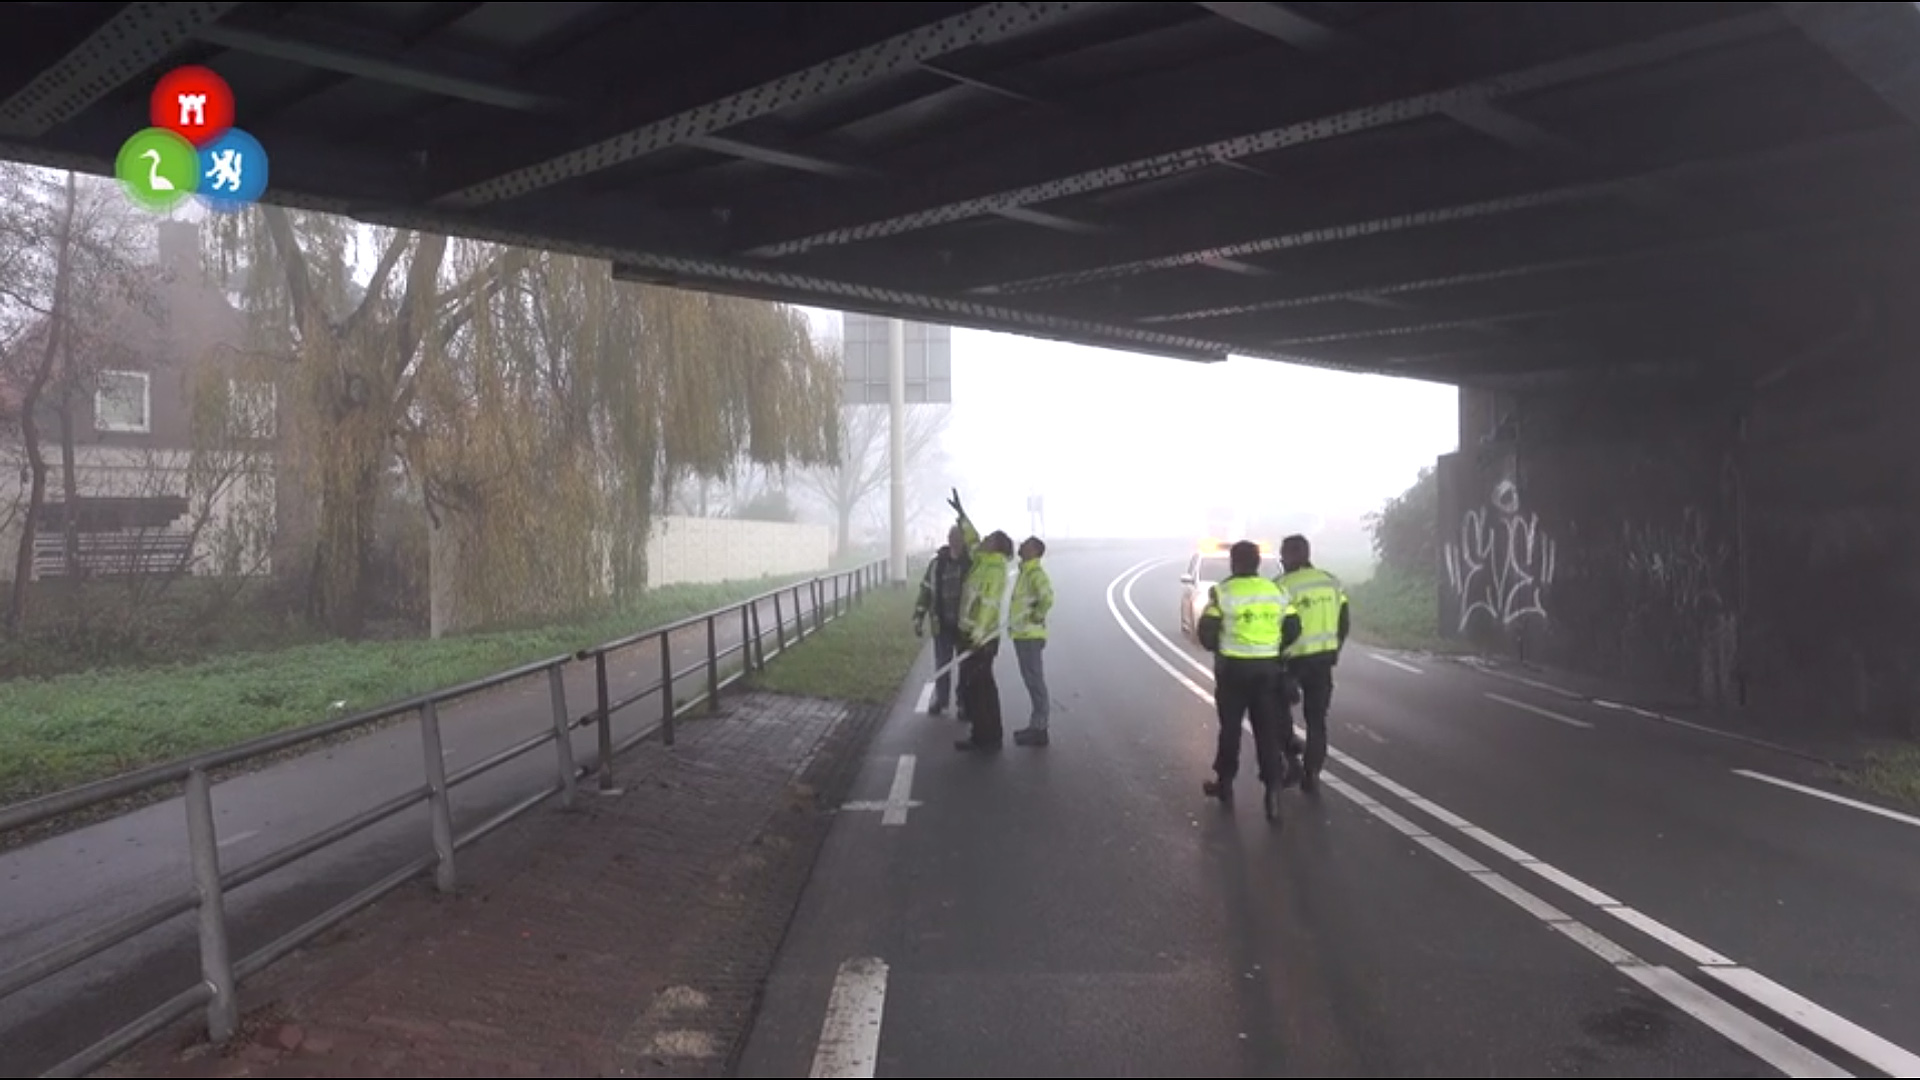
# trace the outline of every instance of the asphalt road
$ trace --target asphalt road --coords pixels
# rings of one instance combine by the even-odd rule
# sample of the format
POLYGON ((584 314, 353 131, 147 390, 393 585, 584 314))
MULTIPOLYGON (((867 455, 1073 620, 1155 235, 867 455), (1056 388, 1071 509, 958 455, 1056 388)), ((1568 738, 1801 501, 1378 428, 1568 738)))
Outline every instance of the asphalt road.
MULTIPOLYGON (((1920 818, 1886 816, 1782 784, 1833 792, 1803 760, 1630 713, 1588 705, 1444 660, 1350 649, 1339 667, 1328 781, 1316 797, 1289 791, 1281 828, 1264 821, 1252 790, 1231 811, 1201 797, 1214 742, 1208 659, 1178 631, 1179 552, 1116 548, 1050 557, 1058 599, 1047 663, 1057 699, 1052 746, 979 757, 952 750, 959 724, 915 713, 927 659, 873 746, 851 806, 838 819, 775 968, 740 1076, 1920 1076, 1920 818)), ((1010 728, 1025 721, 1025 696, 1009 653, 998 668, 1010 728)))
MULTIPOLYGON (((191 890, 183 801, 177 796, 128 814, 0 854, 0 973, 101 926, 191 890)), ((424 784, 422 735, 417 719, 412 719, 215 786, 214 802, 223 871, 232 872, 424 784)), ((52 978, 0 1000, 0 1074, 35 1076, 199 981, 196 921, 186 914, 52 978)), ((232 956, 242 958, 432 850, 428 811, 423 803, 229 894, 227 901, 232 956)), ((443 707, 439 712, 448 774, 552 728, 551 691, 545 674, 443 707)), ((454 827, 458 835, 556 781, 558 754, 550 743, 453 788, 454 827)), ((615 702, 659 681, 659 647, 652 640, 609 657, 610 696, 615 702)), ((580 718, 596 707, 593 666, 580 662, 567 668, 567 712, 580 718)), ((614 715, 614 742, 660 719, 657 693, 614 715)), ((703 624, 673 634, 674 669, 682 672, 705 658, 706 636, 703 624)), ((596 729, 589 724, 573 733, 575 763, 594 767, 598 762, 596 729)), ((722 651, 743 637, 737 619, 721 619, 715 630, 722 651)), ((694 672, 676 684, 681 702, 704 692, 705 675, 694 672)), ((773 604, 768 600, 760 613, 766 651, 775 651, 773 604)), ((794 613, 790 591, 782 608, 791 642, 794 613)), ((581 798, 592 798, 598 783, 592 776, 581 781, 581 798)))

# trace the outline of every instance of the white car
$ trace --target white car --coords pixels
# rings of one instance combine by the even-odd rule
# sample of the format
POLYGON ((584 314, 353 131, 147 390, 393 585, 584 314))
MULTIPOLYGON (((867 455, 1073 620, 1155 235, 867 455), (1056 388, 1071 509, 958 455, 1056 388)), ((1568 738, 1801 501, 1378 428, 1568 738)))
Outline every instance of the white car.
MULTIPOLYGON (((1183 634, 1190 640, 1198 642, 1197 625, 1208 603, 1209 589, 1230 575, 1230 562, 1227 544, 1209 543, 1203 545, 1192 554, 1180 579, 1182 586, 1180 610, 1180 624, 1183 634)), ((1262 544, 1261 575, 1270 579, 1278 576, 1282 570, 1271 545, 1262 544)))

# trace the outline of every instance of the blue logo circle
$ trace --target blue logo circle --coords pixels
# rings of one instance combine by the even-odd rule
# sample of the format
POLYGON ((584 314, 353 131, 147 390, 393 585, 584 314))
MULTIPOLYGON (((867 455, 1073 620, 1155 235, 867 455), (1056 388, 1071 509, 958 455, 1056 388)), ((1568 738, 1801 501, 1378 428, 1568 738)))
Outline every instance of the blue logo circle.
POLYGON ((199 150, 200 178, 196 197, 210 209, 222 212, 235 212, 260 199, 269 183, 269 165, 266 153, 257 140, 242 129, 231 128, 199 150))

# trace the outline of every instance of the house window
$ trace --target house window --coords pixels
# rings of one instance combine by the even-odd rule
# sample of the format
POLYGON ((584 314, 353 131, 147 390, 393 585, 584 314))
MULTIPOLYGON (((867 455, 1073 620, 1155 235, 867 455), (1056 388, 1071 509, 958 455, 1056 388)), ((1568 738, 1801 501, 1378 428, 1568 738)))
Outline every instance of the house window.
POLYGON ((277 397, 275 385, 269 382, 233 379, 229 383, 229 411, 230 433, 237 437, 256 439, 271 439, 276 435, 277 397))
POLYGON ((144 372, 104 371, 99 374, 95 405, 95 429, 102 432, 147 433, 151 431, 150 398, 150 376, 144 372))

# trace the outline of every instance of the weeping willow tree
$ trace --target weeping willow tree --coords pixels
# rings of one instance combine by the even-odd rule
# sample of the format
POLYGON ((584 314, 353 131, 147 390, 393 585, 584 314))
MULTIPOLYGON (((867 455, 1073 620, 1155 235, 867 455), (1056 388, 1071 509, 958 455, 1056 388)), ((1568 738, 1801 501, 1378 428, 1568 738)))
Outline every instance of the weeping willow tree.
POLYGON ((614 283, 603 263, 399 231, 372 230, 374 257, 353 258, 369 231, 337 218, 266 207, 216 222, 215 255, 224 271, 245 273, 243 296, 256 324, 254 348, 281 356, 282 455, 315 505, 308 593, 311 614, 341 635, 356 635, 364 621, 378 497, 398 469, 408 475, 452 547, 455 605, 472 618, 491 620, 563 610, 609 590, 625 595, 645 585, 645 545, 659 491, 679 475, 723 476, 742 458, 761 465, 808 465, 837 458, 836 373, 814 350, 802 314, 779 305, 614 283), (364 285, 355 282, 355 261, 375 266, 364 285))
MULTIPOLYGON (((461 621, 491 621, 574 610, 592 600, 631 595, 646 585, 645 553, 655 508, 679 477, 726 479, 743 464, 775 468, 812 465, 837 458, 837 371, 814 348, 804 315, 769 303, 614 282, 601 263, 560 255, 541 255, 424 363, 406 425, 407 460, 416 468, 439 527, 449 533, 461 621)), ((458 245, 452 259, 464 274, 489 257, 483 247, 458 245)))

